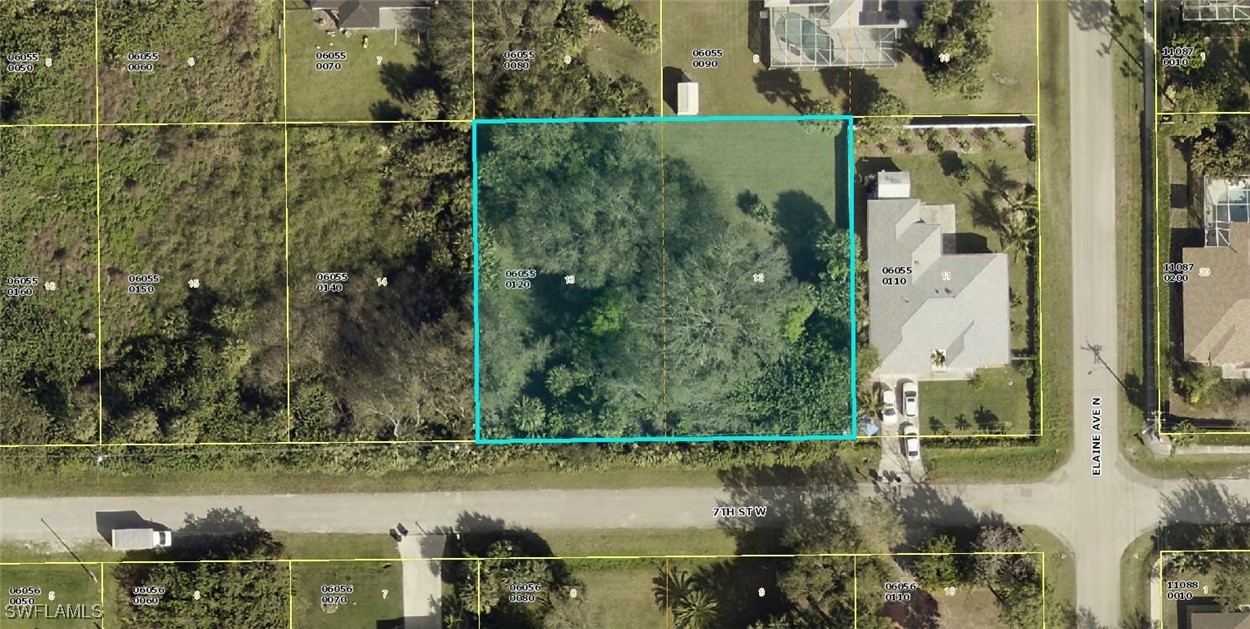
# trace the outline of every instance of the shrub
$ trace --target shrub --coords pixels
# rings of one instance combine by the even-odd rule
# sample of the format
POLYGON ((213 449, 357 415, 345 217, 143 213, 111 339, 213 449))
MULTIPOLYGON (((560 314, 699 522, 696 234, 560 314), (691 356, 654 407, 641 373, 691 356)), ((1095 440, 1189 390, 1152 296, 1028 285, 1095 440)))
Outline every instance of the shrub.
POLYGON ((659 30, 657 26, 644 18, 629 4, 618 9, 613 16, 611 23, 612 28, 620 35, 642 52, 649 54, 656 52, 659 47, 659 30))

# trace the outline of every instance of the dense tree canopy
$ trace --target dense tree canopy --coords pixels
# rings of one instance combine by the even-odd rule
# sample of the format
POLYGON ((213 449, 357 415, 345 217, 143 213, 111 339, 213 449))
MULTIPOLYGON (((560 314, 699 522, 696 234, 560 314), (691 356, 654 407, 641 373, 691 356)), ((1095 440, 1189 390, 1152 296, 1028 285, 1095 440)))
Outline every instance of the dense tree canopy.
POLYGON ((994 7, 989 0, 933 0, 924 3, 923 16, 913 35, 913 41, 918 46, 926 76, 933 87, 940 93, 957 94, 966 98, 974 98, 984 90, 984 70, 991 58, 992 50, 990 42, 993 26, 994 7))
POLYGON ((640 125, 505 125, 480 129, 480 285, 483 415, 488 433, 498 436, 638 435, 671 431, 677 434, 813 431, 826 432, 849 420, 849 361, 847 355, 849 303, 848 239, 834 227, 801 251, 828 268, 808 283, 794 278, 794 250, 788 251, 768 213, 730 226, 728 216, 740 216, 734 196, 708 187, 688 163, 670 156, 661 163, 656 127, 640 125), (508 289, 505 272, 532 274, 521 290, 508 289))

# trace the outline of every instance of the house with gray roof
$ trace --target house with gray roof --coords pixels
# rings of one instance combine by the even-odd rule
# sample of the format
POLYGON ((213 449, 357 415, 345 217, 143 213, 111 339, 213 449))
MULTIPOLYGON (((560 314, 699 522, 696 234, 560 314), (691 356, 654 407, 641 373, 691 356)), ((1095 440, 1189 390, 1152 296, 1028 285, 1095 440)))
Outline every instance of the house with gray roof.
POLYGON ((433 0, 308 0, 309 7, 315 11, 325 11, 332 19, 339 29, 350 30, 408 30, 424 32, 429 24, 429 15, 433 4, 433 0))
POLYGON ((954 204, 932 205, 912 196, 909 172, 880 172, 876 194, 867 203, 867 254, 869 269, 870 342, 879 352, 880 362, 875 374, 879 379, 908 378, 919 380, 969 379, 980 368, 1008 366, 1011 358, 1008 256, 1003 253, 960 253, 955 250, 956 213, 954 204))

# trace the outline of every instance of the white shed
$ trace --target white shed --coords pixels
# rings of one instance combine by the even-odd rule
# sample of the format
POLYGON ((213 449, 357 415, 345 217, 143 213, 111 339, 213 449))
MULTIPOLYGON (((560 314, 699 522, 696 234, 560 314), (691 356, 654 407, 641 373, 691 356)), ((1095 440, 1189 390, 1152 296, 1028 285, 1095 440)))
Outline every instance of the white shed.
POLYGON ((698 115, 699 111, 699 84, 694 81, 683 81, 677 85, 677 115, 689 116, 698 115))

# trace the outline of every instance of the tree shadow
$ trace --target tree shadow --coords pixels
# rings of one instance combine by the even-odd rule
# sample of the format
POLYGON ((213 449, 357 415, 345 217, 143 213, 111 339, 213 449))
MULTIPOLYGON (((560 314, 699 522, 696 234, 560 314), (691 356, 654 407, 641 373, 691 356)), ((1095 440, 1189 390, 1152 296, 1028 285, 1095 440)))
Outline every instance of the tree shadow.
POLYGON ((776 212, 774 221, 779 230, 778 236, 789 253, 792 273, 797 280, 816 283, 822 270, 820 262, 821 258, 815 244, 815 239, 833 225, 825 207, 806 192, 792 190, 780 193, 775 204, 776 212))
POLYGON ((895 550, 899 551, 917 548, 936 531, 948 532, 958 539, 971 540, 969 531, 976 527, 1006 524, 1002 515, 994 512, 978 513, 965 504, 954 489, 931 485, 926 483, 917 483, 904 487, 890 485, 878 486, 876 494, 907 526, 902 544, 895 550))
POLYGON ((1001 419, 997 414, 983 406, 979 406, 974 410, 973 419, 979 431, 986 433, 999 433, 1003 432, 1003 423, 1001 419))
POLYGON ((800 113, 807 110, 812 102, 810 90, 803 86, 800 75, 795 70, 765 70, 761 69, 755 74, 754 81, 756 90, 770 103, 781 103, 800 113))
POLYGON ((664 66, 662 70, 662 99, 672 112, 677 112, 677 99, 678 85, 686 79, 686 75, 684 71, 679 68, 671 66, 664 66))
POLYGON ((938 161, 944 175, 950 177, 956 177, 961 173, 965 173, 968 167, 960 155, 953 151, 949 150, 944 150, 938 156, 938 161))

